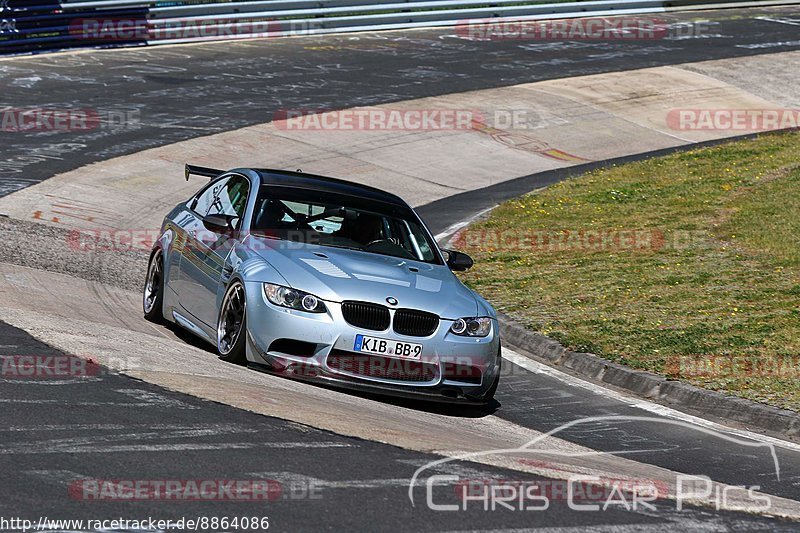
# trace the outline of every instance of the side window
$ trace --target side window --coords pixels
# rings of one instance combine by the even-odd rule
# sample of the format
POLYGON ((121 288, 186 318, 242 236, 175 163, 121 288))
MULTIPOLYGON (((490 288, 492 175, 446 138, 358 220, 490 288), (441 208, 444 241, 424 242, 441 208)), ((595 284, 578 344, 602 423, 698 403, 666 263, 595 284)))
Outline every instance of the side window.
POLYGON ((214 205, 221 190, 226 187, 231 178, 225 178, 213 184, 204 190, 194 199, 190 205, 191 208, 202 217, 207 215, 213 204, 214 205))
POLYGON ((411 250, 424 261, 434 261, 436 256, 425 237, 422 227, 415 223, 410 223, 403 221, 407 228, 411 241, 411 250))
POLYGON ((240 223, 245 211, 249 190, 249 182, 246 178, 239 176, 232 177, 223 179, 215 183, 200 194, 194 203, 193 209, 201 216, 212 215, 229 215, 239 217, 240 223))
POLYGON ((234 176, 219 186, 218 190, 208 210, 205 214, 210 214, 214 215, 218 214, 236 216, 242 219, 246 206, 249 189, 249 183, 247 179, 239 176, 234 176))

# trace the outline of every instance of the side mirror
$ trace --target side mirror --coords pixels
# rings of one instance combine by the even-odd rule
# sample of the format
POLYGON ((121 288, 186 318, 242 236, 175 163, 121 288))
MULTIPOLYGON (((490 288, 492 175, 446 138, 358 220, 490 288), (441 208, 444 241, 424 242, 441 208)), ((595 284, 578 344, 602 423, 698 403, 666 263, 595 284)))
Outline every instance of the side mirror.
POLYGON ((228 215, 216 214, 218 215, 208 215, 203 218, 203 224, 210 230, 219 233, 227 233, 234 230, 233 223, 239 217, 228 215))
POLYGON ((447 254, 447 266, 453 271, 465 271, 471 268, 474 263, 471 257, 464 253, 453 250, 444 250, 447 254))

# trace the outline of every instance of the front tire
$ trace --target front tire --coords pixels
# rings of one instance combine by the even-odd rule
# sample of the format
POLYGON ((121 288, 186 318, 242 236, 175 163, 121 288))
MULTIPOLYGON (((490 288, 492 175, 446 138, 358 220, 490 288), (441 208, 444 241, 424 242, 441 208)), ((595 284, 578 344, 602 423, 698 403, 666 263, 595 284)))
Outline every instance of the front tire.
POLYGON ((487 391, 481 398, 480 403, 487 404, 493 401, 495 395, 499 384, 499 375, 494 378, 493 383, 487 391))
POLYGON ((498 349, 497 364, 497 374, 494 379, 492 384, 485 394, 482 396, 480 401, 487 404, 493 401, 495 395, 499 385, 502 363, 501 353, 501 349, 498 349))
POLYGON ((219 356, 224 361, 242 365, 246 364, 246 337, 247 333, 246 302, 246 295, 244 285, 238 280, 231 283, 224 296, 220 310, 217 332, 217 341, 219 356))
POLYGON ((148 265, 148 270, 143 291, 143 306, 144 318, 151 322, 160 324, 164 323, 163 310, 164 280, 164 264, 162 251, 158 249, 153 254, 148 265))

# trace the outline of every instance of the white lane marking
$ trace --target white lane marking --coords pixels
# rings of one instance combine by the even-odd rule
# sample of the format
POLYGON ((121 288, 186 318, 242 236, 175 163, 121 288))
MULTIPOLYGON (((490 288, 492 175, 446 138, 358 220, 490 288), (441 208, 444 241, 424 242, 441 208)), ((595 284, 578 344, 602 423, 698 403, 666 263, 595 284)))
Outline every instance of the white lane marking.
POLYGON ((46 378, 42 378, 28 379, 24 378, 6 379, 0 379, 0 383, 4 383, 24 385, 35 385, 56 386, 74 384, 82 384, 90 382, 102 381, 102 378, 92 377, 83 377, 77 376, 73 378, 64 380, 58 380, 46 378))
POLYGON ((800 40, 793 41, 785 41, 764 43, 746 44, 741 44, 735 45, 736 48, 751 49, 764 49, 781 47, 785 47, 796 46, 800 45, 800 40))
MULTIPOLYGON (((112 406, 139 407, 153 407, 153 404, 149 402, 129 402, 99 401, 92 402, 88 400, 83 402, 69 402, 69 407, 89 407, 112 406)), ((28 399, 6 398, 0 398, 0 403, 19 404, 55 404, 64 405, 66 400, 60 399, 28 399)), ((200 407, 190 407, 196 409, 200 407)))
POLYGON ((54 482, 61 484, 68 485, 77 481, 88 479, 93 476, 84 475, 68 470, 29 470, 24 472, 26 474, 41 478, 47 481, 54 482))
POLYGON ((556 379, 570 386, 582 388, 596 394, 604 396, 627 404, 632 407, 644 410, 664 417, 694 424, 700 427, 731 434, 758 442, 767 443, 796 452, 800 452, 800 445, 776 438, 726 426, 658 404, 609 389, 576 377, 524 356, 507 348, 503 348, 503 357, 515 364, 534 373, 543 374, 556 379))
POLYGON ((11 448, 0 448, 0 455, 18 455, 78 453, 86 453, 90 454, 101 453, 150 452, 193 451, 241 449, 258 449, 263 448, 298 449, 341 448, 356 447, 352 444, 336 442, 271 442, 253 443, 247 442, 233 443, 227 442, 203 444, 197 443, 136 445, 86 446, 59 446, 43 449, 34 449, 47 442, 36 441, 38 442, 15 442, 11 448))
POLYGON ((191 405, 180 400, 172 398, 153 392, 140 389, 116 389, 115 392, 122 394, 144 403, 164 408, 193 409, 199 409, 199 406, 191 405))
POLYGON ((766 21, 784 24, 791 25, 795 25, 800 26, 800 20, 787 18, 783 18, 761 17, 756 17, 756 19, 766 21))
POLYGON ((124 429, 128 431, 138 429, 149 431, 170 431, 174 432, 195 431, 213 431, 217 434, 229 433, 235 430, 249 433, 259 431, 248 425, 242 425, 222 423, 223 424, 204 424, 186 425, 164 424, 58 424, 27 426, 11 426, 4 428, 0 428, 0 432, 29 432, 52 431, 77 431, 88 430, 95 431, 124 429))
MULTIPOLYGON (((445 474, 457 475, 462 478, 472 478, 483 479, 491 476, 485 471, 489 468, 496 468, 498 467, 488 465, 483 469, 467 464, 449 463, 445 465, 435 465, 430 468, 432 471, 445 474)), ((417 467, 428 465, 430 461, 426 459, 399 459, 395 462, 406 465, 417 467)), ((405 480, 407 487, 410 481, 410 478, 405 480)), ((507 474, 503 473, 503 478, 506 479, 508 478, 507 474)), ((480 465, 479 463, 471 463, 473 464, 480 465)))
MULTIPOLYGON (((450 530, 442 533, 568 533, 585 533, 589 532, 606 533, 660 533, 670 530, 676 530, 706 532, 726 532, 738 530, 729 528, 726 524, 697 520, 686 518, 687 519, 670 520, 660 523, 622 524, 605 524, 582 526, 565 526, 513 529, 463 530, 450 530)), ((751 527, 755 524, 746 521, 737 521, 738 525, 751 527)), ((751 529, 741 529, 746 531, 751 529)))
POLYGON ((39 441, 40 445, 50 448, 61 447, 74 447, 98 445, 102 444, 107 445, 112 442, 129 441, 140 443, 148 441, 174 439, 180 439, 239 434, 258 433, 258 429, 241 426, 232 425, 215 427, 181 428, 176 429, 170 428, 155 429, 149 428, 145 431, 106 434, 102 435, 92 434, 86 436, 55 438, 39 441))
POLYGON ((407 487, 409 483, 409 478, 383 478, 356 480, 328 480, 305 475, 293 472, 282 471, 280 472, 250 472, 244 475, 258 479, 268 479, 278 481, 287 486, 312 486, 316 488, 335 489, 374 489, 388 487, 407 487))
POLYGON ((473 215, 464 221, 453 224, 442 232, 433 237, 436 241, 441 243, 444 239, 448 238, 462 228, 470 224, 475 220, 494 209, 496 205, 485 209, 473 215))
POLYGON ((4 428, 0 428, 0 432, 23 432, 46 431, 53 431, 94 430, 103 430, 132 429, 133 426, 118 424, 65 424, 59 425, 54 424, 50 425, 30 426, 11 426, 4 428))

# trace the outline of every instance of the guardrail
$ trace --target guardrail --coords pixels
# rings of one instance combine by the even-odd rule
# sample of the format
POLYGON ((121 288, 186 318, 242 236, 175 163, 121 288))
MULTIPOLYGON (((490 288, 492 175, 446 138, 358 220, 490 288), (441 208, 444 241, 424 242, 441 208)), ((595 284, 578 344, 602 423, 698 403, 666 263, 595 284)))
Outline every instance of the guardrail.
POLYGON ((263 0, 226 2, 217 0, 59 0, 0 0, 0 54, 39 52, 82 47, 139 46, 159 44, 359 31, 365 31, 444 26, 503 19, 528 20, 661 13, 672 10, 800 3, 800 0, 783 0, 752 2, 737 0, 619 0, 543 2, 516 0, 417 0, 378 2, 374 0, 263 0))

